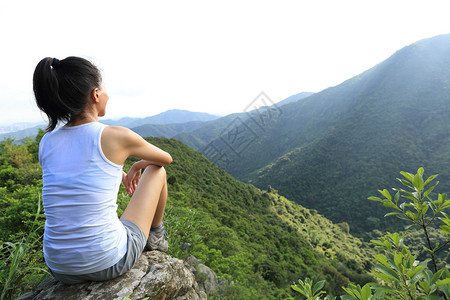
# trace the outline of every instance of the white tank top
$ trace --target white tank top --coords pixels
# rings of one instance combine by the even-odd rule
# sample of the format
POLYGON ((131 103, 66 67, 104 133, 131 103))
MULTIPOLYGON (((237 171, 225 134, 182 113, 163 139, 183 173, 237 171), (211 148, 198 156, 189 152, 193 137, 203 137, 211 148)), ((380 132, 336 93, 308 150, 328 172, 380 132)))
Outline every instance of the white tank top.
POLYGON ((58 273, 67 274, 85 274, 99 271, 107 268, 118 262, 126 252, 127 242, 126 230, 117 215, 117 196, 122 177, 122 166, 115 164, 107 159, 103 153, 100 141, 102 132, 106 125, 96 122, 71 127, 65 126, 45 134, 40 143, 39 150, 39 159, 43 173, 43 190, 42 194, 44 211, 46 218, 45 225, 43 251, 45 260, 50 269, 58 273))

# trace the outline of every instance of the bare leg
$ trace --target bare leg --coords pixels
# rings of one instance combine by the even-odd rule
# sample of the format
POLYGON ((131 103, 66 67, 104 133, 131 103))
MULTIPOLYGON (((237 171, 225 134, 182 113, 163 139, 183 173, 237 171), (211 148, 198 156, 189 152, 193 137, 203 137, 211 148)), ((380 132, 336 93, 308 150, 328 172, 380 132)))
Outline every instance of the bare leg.
POLYGON ((167 201, 168 192, 167 191, 167 184, 166 181, 162 189, 156 210, 151 227, 155 227, 159 226, 162 222, 163 221, 163 217, 167 201))
POLYGON ((167 199, 167 194, 166 173, 164 168, 157 166, 151 165, 146 168, 141 177, 134 193, 130 200, 128 205, 121 217, 121 219, 126 219, 137 225, 144 233, 147 239, 152 225, 157 226, 161 224, 167 199))

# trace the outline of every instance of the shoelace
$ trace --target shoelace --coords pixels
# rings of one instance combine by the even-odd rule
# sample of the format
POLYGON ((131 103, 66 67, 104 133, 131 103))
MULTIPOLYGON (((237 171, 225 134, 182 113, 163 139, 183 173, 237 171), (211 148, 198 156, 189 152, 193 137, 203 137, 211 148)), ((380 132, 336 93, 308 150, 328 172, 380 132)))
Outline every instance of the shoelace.
MULTIPOLYGON (((169 240, 169 236, 166 230, 164 228, 164 235, 167 241, 168 238, 169 240)), ((169 219, 171 220, 163 221, 162 223, 163 225, 176 219, 169 219)))

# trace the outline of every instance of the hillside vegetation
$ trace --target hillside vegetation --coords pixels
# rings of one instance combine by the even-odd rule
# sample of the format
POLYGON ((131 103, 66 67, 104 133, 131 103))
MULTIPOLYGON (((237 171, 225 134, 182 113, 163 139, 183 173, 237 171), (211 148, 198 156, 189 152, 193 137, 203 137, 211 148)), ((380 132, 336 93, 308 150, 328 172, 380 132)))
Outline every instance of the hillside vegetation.
POLYGON ((316 213, 290 202, 273 191, 262 191, 251 185, 241 183, 213 164, 199 153, 173 139, 151 138, 150 142, 170 152, 175 161, 167 168, 169 187, 169 203, 171 210, 188 214, 186 210, 193 210, 197 212, 196 232, 197 238, 201 238, 201 242, 192 246, 189 252, 201 259, 217 273, 229 282, 240 282, 239 286, 225 286, 223 293, 230 295, 238 292, 251 300, 254 292, 261 298, 276 298, 289 293, 289 285, 301 274, 307 274, 316 278, 328 278, 331 283, 328 288, 331 293, 337 293, 342 285, 349 281, 366 281, 371 278, 366 274, 372 264, 371 256, 372 250, 358 239, 348 234, 345 225, 337 226, 316 213))
MULTIPOLYGON (((170 254, 182 258, 192 254, 201 259, 216 272, 223 283, 218 293, 210 297, 220 299, 279 299, 291 295, 290 284, 302 276, 326 280, 330 283, 325 287, 331 294, 342 294, 340 288, 350 282, 363 284, 371 279, 367 272, 373 266, 372 257, 373 250, 360 240, 348 234, 348 224, 335 225, 317 213, 287 200, 274 190, 262 191, 253 186, 239 182, 195 151, 173 139, 151 138, 150 142, 171 153, 175 161, 167 168, 169 187, 169 196, 166 227, 170 235, 170 254)), ((1 185, 0 192, 1 208, 0 239, 2 243, 2 260, 7 262, 6 242, 20 244, 22 236, 31 232, 36 225, 34 221, 40 199, 41 179, 40 169, 37 160, 37 143, 29 141, 27 145, 14 145, 11 140, 5 140, 0 145, 1 185)), ((47 275, 42 271, 31 270, 25 266, 45 268, 42 257, 40 236, 44 218, 41 210, 37 220, 39 226, 37 240, 21 268, 25 275, 18 284, 24 291, 47 275)), ((129 197, 121 187, 119 194, 119 215, 126 206, 129 197)), ((20 289, 13 292, 20 293, 20 289)))
POLYGON ((396 181, 390 174, 398 174, 399 170, 411 172, 421 166, 427 166, 427 171, 440 174, 440 192, 450 190, 450 118, 450 35, 443 35, 415 43, 398 51, 388 59, 369 70, 336 86, 298 101, 270 110, 255 113, 254 117, 237 123, 231 120, 218 129, 214 128, 221 120, 213 121, 194 131, 188 139, 180 137, 187 144, 203 152, 206 156, 235 177, 264 189, 271 185, 287 198, 319 212, 336 223, 349 222, 351 232, 360 235, 374 229, 391 230, 396 226, 392 220, 383 218, 388 209, 366 201, 367 197, 376 193, 381 186, 394 186, 396 181), (215 139, 210 137, 212 131, 216 133, 215 139))

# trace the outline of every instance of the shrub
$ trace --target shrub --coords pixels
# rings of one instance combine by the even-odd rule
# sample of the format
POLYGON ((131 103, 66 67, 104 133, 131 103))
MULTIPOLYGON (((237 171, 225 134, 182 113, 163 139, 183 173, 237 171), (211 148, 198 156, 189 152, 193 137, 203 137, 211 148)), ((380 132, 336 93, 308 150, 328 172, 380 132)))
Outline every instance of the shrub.
MULTIPOLYGON (((450 218, 447 213, 450 206, 450 200, 446 199, 446 194, 438 194, 433 201, 431 197, 432 193, 438 182, 430 187, 426 187, 433 182, 438 175, 433 175, 425 179, 423 177, 424 172, 423 168, 419 168, 416 174, 405 172, 399 172, 404 177, 398 179, 404 188, 394 188, 395 196, 391 195, 387 189, 378 190, 382 197, 369 197, 370 200, 376 201, 395 210, 384 217, 395 216, 410 223, 406 228, 418 227, 424 234, 426 242, 424 246, 431 257, 423 261, 418 261, 404 242, 404 235, 397 233, 388 233, 371 242, 383 253, 374 256, 378 263, 374 267, 373 273, 378 279, 378 283, 368 283, 363 286, 351 284, 343 288, 348 295, 341 296, 341 300, 357 299, 450 299, 450 276, 449 265, 443 268, 439 268, 441 264, 437 261, 436 253, 444 249, 450 242, 450 218), (444 240, 440 241, 432 240, 429 229, 440 227, 444 240), (432 270, 427 266, 430 262, 432 270)), ((292 289, 302 294, 308 299, 321 299, 324 282, 320 281, 314 285, 309 278, 292 285, 292 289)))

